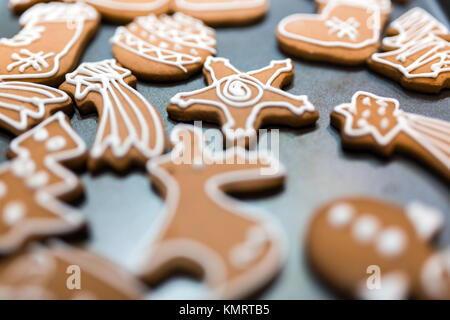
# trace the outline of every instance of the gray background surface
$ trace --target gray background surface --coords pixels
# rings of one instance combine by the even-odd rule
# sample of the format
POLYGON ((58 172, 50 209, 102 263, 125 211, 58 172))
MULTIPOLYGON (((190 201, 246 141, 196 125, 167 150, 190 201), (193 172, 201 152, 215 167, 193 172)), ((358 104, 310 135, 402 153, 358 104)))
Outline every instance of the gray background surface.
MULTIPOLYGON (((377 197, 403 204, 418 199, 441 210, 446 214, 447 226, 439 239, 439 245, 450 245, 450 195, 448 185, 419 164, 404 157, 397 156, 386 162, 370 154, 354 154, 342 151, 338 133, 330 127, 329 114, 334 106, 349 101, 356 90, 366 90, 381 95, 398 99, 403 110, 450 121, 450 89, 438 95, 426 95, 404 90, 396 83, 369 71, 366 67, 350 68, 295 60, 295 80, 287 90, 294 94, 306 94, 319 111, 321 117, 316 128, 312 130, 281 129, 280 138, 280 159, 289 172, 284 190, 267 197, 242 200, 250 204, 269 212, 280 220, 289 240, 289 255, 285 266, 277 279, 260 297, 267 299, 318 299, 335 298, 329 290, 321 286, 306 264, 302 239, 314 209, 326 202, 338 197, 360 195, 377 197)), ((90 236, 84 243, 88 248, 125 266, 129 263, 130 254, 158 216, 163 214, 164 203, 152 189, 146 175, 138 172, 120 178, 110 171, 98 176, 83 172, 82 179, 85 185, 86 199, 78 206, 90 223, 90 236)), ((273 59, 282 59, 286 56, 278 50, 274 33, 277 23, 284 17, 293 13, 314 13, 315 7, 312 0, 273 0, 267 17, 258 24, 248 27, 217 29, 218 56, 227 57, 240 70, 249 70, 264 67, 273 59)), ((199 75, 186 82, 163 85, 139 82, 137 89, 159 109, 165 122, 167 132, 171 131, 175 123, 168 119, 165 108, 170 98, 178 92, 202 88, 204 84, 203 77, 199 75)), ((198 282, 185 278, 175 278, 150 291, 150 298, 203 298, 203 286, 198 282)), ((103 24, 97 36, 83 56, 83 61, 96 61, 112 57, 109 39, 113 34, 116 26, 111 24, 103 24)), ((414 0, 408 5, 395 5, 392 20, 410 8, 420 6, 448 25, 448 21, 435 0, 414 0)), ((97 117, 80 117, 78 113, 71 119, 75 129, 90 146, 93 142, 97 123, 97 117)), ((18 18, 8 13, 7 0, 2 0, 0 6, 1 18, 1 37, 12 37, 19 29, 18 18)), ((5 161, 5 153, 11 137, 0 134, 0 160, 5 161)))

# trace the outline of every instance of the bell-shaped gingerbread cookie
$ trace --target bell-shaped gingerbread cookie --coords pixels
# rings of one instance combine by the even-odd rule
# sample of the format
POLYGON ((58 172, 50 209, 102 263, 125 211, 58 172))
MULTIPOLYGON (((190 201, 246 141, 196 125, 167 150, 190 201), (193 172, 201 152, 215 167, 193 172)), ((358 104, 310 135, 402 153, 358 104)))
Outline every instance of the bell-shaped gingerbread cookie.
POLYGON ((344 198, 333 201, 318 210, 311 221, 306 240, 307 254, 313 268, 322 279, 340 293, 359 299, 450 299, 450 251, 441 251, 431 244, 431 240, 443 225, 443 215, 435 209, 414 202, 403 208, 393 204, 378 200, 360 197, 361 198, 344 198))
POLYGON ((332 125, 341 130, 341 134, 343 146, 350 149, 363 150, 372 150, 383 156, 389 156, 395 151, 405 153, 435 169, 437 173, 445 179, 450 180, 450 123, 440 120, 405 112, 400 109, 398 100, 382 97, 366 92, 358 92, 354 94, 351 104, 344 104, 337 106, 331 114, 332 125))

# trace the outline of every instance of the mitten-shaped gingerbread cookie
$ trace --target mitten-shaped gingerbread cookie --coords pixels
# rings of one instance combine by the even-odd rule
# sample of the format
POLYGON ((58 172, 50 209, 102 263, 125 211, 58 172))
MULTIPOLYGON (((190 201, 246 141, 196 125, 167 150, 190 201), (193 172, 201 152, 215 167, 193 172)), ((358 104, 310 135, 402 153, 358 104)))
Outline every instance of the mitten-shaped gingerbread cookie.
POLYGON ((140 78, 155 81, 174 81, 186 79, 200 70, 207 57, 216 53, 215 47, 216 43, 214 30, 207 27, 200 21, 180 13, 176 13, 172 16, 163 15, 159 17, 152 15, 138 18, 126 27, 119 27, 111 40, 113 47, 113 54, 120 63, 140 78))
POLYGON ((182 12, 191 16, 199 19, 212 26, 229 26, 244 25, 253 23, 263 18, 267 11, 269 6, 269 0, 186 0, 173 0, 172 5, 173 11, 182 12))
POLYGON ((333 125, 341 130, 342 143, 345 147, 360 150, 372 150, 384 156, 389 156, 395 151, 406 153, 432 167, 445 179, 450 179, 450 123, 443 121, 405 112, 399 108, 399 102, 394 99, 381 97, 365 92, 356 92, 351 103, 337 106, 331 114, 331 120, 333 125))
POLYGON ((294 14, 283 19, 279 24, 277 30, 278 41, 281 49, 291 55, 310 60, 332 62, 347 65, 357 65, 363 63, 377 50, 382 26, 380 5, 372 1, 338 0, 331 0, 320 14, 294 14))
POLYGON ((378 200, 367 198, 347 198, 333 201, 317 211, 309 227, 306 244, 308 257, 315 271, 329 284, 342 293, 360 299, 404 299, 408 298, 425 299, 450 299, 450 251, 440 251, 433 246, 431 241, 443 224, 443 217, 440 212, 416 202, 412 203, 404 208, 378 200))
POLYGON ((115 60, 105 60, 99 62, 82 64, 72 73, 66 75, 66 82, 62 84, 60 88, 68 93, 73 97, 76 104, 82 113, 88 113, 97 110, 99 115, 99 122, 96 139, 90 153, 88 166, 93 172, 107 164, 118 171, 124 170, 135 164, 143 166, 150 157, 159 155, 165 151, 165 135, 163 123, 158 111, 138 92, 133 88, 136 84, 136 79, 130 71, 118 65, 115 60))
POLYGON ((238 71, 227 59, 208 57, 203 70, 208 86, 192 92, 178 94, 172 98, 167 108, 169 115, 174 119, 182 121, 204 120, 219 123, 222 127, 222 131, 227 140, 233 142, 245 140, 246 144, 256 138, 258 128, 267 125, 285 125, 295 127, 314 125, 319 116, 317 111, 308 100, 307 95, 297 96, 284 92, 281 88, 290 83, 293 77, 294 66, 290 59, 279 61, 272 61, 270 65, 258 70, 247 72, 238 71))
POLYGON ((60 110, 64 111, 68 113, 72 110, 72 102, 69 96, 64 92, 47 86, 25 82, 9 81, 0 83, 0 127, 16 135, 20 134, 46 119, 51 115, 60 110))
POLYGON ((88 43, 95 33, 99 24, 99 16, 94 8, 81 3, 71 4, 53 2, 55 3, 39 4, 26 11, 20 18, 20 22, 23 28, 17 35, 10 39, 0 38, 0 53, 2 60, 0 67, 0 81, 20 80, 56 86, 62 82, 66 73, 72 71, 76 66, 81 55, 88 43))
POLYGON ((119 267, 97 255, 81 249, 72 248, 62 243, 53 243, 48 247, 32 245, 26 252, 13 256, 0 264, 0 299, 5 300, 108 300, 139 299, 143 296, 143 292, 141 284, 119 267))
POLYGON ((27 241, 31 239, 70 234, 84 228, 85 220, 81 215, 62 203, 62 201, 70 201, 82 194, 82 187, 78 178, 70 171, 63 166, 78 167, 83 164, 86 153, 86 148, 84 143, 72 129, 68 120, 64 113, 58 112, 34 128, 13 140, 10 147, 10 155, 15 158, 0 166, 0 254, 8 254, 18 249, 27 241))
POLYGON ((174 146, 170 154, 151 160, 148 167, 152 181, 165 198, 167 209, 151 234, 151 239, 147 238, 144 248, 137 252, 140 261, 137 270, 144 280, 153 283, 178 269, 203 276, 212 298, 236 298, 248 296, 264 286, 277 273, 283 261, 284 253, 284 239, 276 221, 262 213, 255 215, 244 205, 226 195, 226 193, 253 192, 280 186, 284 180, 284 169, 275 158, 265 153, 249 152, 242 148, 232 148, 224 152, 213 153, 206 145, 201 130, 185 125, 177 125, 172 132, 171 139, 174 146))

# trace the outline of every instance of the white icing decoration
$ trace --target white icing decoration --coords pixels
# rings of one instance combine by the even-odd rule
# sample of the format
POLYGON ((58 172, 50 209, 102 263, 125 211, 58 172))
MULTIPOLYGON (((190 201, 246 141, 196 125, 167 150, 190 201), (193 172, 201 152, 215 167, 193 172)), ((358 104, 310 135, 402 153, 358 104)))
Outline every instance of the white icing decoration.
POLYGON ((49 177, 47 173, 45 171, 41 171, 28 178, 27 181, 27 186, 33 189, 41 188, 47 185, 49 181, 49 177))
POLYGON ((270 244, 270 240, 264 229, 257 227, 253 227, 247 231, 247 236, 246 241, 232 249, 230 253, 230 259, 234 266, 241 268, 245 267, 259 257, 263 251, 266 244, 270 244))
MULTIPOLYGON (((224 184, 263 180, 268 177, 261 174, 260 169, 255 167, 244 170, 233 171, 233 167, 229 167, 229 171, 210 177, 204 185, 203 190, 209 199, 239 219, 243 219, 263 229, 267 240, 267 250, 264 257, 240 276, 229 280, 227 272, 231 263, 229 254, 224 256, 216 253, 209 245, 184 237, 163 242, 159 241, 160 237, 175 219, 179 203, 183 196, 180 192, 180 187, 178 181, 164 169, 165 164, 172 163, 174 158, 183 157, 186 147, 190 149, 190 145, 185 146, 179 132, 187 130, 193 131, 199 140, 203 142, 201 129, 188 125, 179 124, 171 131, 171 140, 173 147, 171 154, 167 154, 150 160, 148 164, 148 171, 167 187, 168 192, 165 199, 166 207, 164 214, 160 215, 161 220, 154 224, 135 251, 130 259, 131 265, 137 274, 148 274, 157 269, 166 262, 176 257, 180 257, 196 261, 204 268, 204 280, 213 286, 209 292, 210 298, 230 298, 251 292, 253 288, 259 287, 262 280, 272 276, 280 267, 286 256, 286 240, 279 223, 275 218, 262 212, 255 214, 249 213, 248 207, 235 200, 224 193, 221 188, 224 184)), ((239 147, 231 150, 214 152, 204 145, 201 150, 205 165, 217 163, 227 163, 227 159, 235 156, 255 162, 259 159, 263 163, 271 167, 280 169, 270 178, 285 176, 285 169, 276 158, 265 152, 247 151, 239 147)), ((259 231, 249 237, 259 240, 254 242, 260 243, 263 237, 259 231)), ((240 235, 245 238, 246 233, 240 235)))
POLYGON ((132 74, 129 70, 118 66, 115 60, 106 60, 98 62, 81 64, 74 73, 66 74, 66 82, 75 86, 75 99, 79 101, 84 99, 91 91, 98 92, 102 97, 103 109, 95 141, 91 151, 91 156, 98 159, 109 149, 118 158, 126 156, 133 147, 148 158, 159 155, 164 151, 165 135, 163 127, 156 109, 138 92, 127 84, 124 79, 132 74), (154 148, 150 147, 150 128, 145 121, 144 113, 151 117, 156 133, 154 148), (131 116, 125 112, 122 100, 127 102, 127 107, 133 111, 134 115, 140 123, 140 128, 136 128, 132 123, 131 116), (119 123, 123 123, 128 136, 122 138, 119 129, 119 123), (139 102, 140 107, 133 101, 132 96, 139 102), (108 131, 106 125, 111 125, 108 131))
MULTIPOLYGON (((379 6, 382 12, 385 13, 390 14, 392 10, 392 5, 391 0, 363 0, 366 4, 371 5, 375 5, 379 6)), ((331 1, 337 1, 335 0, 315 0, 315 2, 328 5, 327 4, 331 1)), ((363 1, 357 0, 353 2, 356 4, 360 3, 363 1)), ((349 0, 345 1, 350 4, 349 0)))
POLYGON ((20 48, 19 52, 26 57, 21 56, 17 53, 13 53, 11 58, 19 61, 9 64, 8 71, 12 71, 12 68, 17 65, 21 65, 21 74, 0 74, 0 81, 19 79, 28 79, 49 78, 55 75, 59 71, 60 65, 60 60, 67 55, 80 38, 84 30, 86 20, 95 20, 98 15, 95 9, 89 6, 79 3, 69 4, 63 3, 54 2, 37 4, 26 11, 20 18, 20 23, 25 26, 22 32, 11 39, 0 39, 0 45, 15 47, 23 46, 31 44, 37 40, 41 39, 42 34, 45 30, 38 24, 43 23, 51 23, 72 22, 66 24, 66 28, 74 29, 73 36, 61 51, 57 53, 27 53, 20 48), (37 73, 23 73, 28 66, 32 66, 37 73), (43 71, 42 66, 46 69, 53 64, 52 70, 43 71), (52 57, 52 63, 47 62, 45 59, 52 57))
POLYGON ((396 227, 390 227, 385 229, 377 235, 376 243, 376 247, 379 253, 384 256, 391 257, 399 255, 404 251, 407 245, 407 237, 405 233, 400 229, 396 227))
POLYGON ((432 256, 426 261, 422 269, 421 276, 421 284, 425 291, 431 299, 444 299, 448 297, 450 268, 450 250, 448 249, 432 256))
POLYGON ((360 243, 367 244, 373 240, 378 231, 380 226, 378 220, 374 216, 366 214, 362 214, 364 215, 359 216, 357 220, 354 223, 352 227, 352 234, 355 239, 360 243))
POLYGON ((437 78, 441 73, 450 72, 450 43, 441 38, 431 34, 426 38, 419 41, 412 42, 396 50, 382 53, 376 53, 372 55, 372 60, 381 64, 387 65, 398 70, 404 77, 409 79, 420 78, 437 78), (406 62, 408 58, 420 52, 422 52, 421 56, 411 63, 410 62, 406 67, 401 64, 406 62), (427 71, 415 72, 432 62, 434 62, 427 71), (392 56, 394 56, 399 63, 394 63, 386 59, 392 56))
MULTIPOLYGON (((320 14, 294 14, 284 18, 278 25, 277 29, 280 35, 288 38, 321 46, 328 47, 340 47, 352 49, 360 49, 377 43, 379 39, 381 26, 380 19, 381 18, 380 7, 370 3, 354 1, 355 0, 342 0, 330 2, 320 14), (372 31, 372 36, 367 39, 361 39, 361 41, 351 43, 347 41, 338 40, 334 41, 329 41, 312 38, 298 34, 293 33, 287 30, 286 26, 293 21, 306 19, 310 20, 313 19, 327 23, 334 9, 342 5, 352 5, 366 10, 366 11, 372 15, 367 20, 372 22, 366 26, 372 31)), ((342 25, 343 33, 338 33, 337 37, 339 39, 346 35, 350 37, 350 40, 357 35, 352 28, 352 32, 349 27, 344 28, 342 25), (343 34, 340 38, 339 34, 343 34)), ((356 25, 355 22, 360 22, 351 20, 349 22, 353 29, 356 25)), ((330 23, 327 24, 330 28, 330 23)))
POLYGON ((399 272, 393 272, 386 274, 381 274, 381 288, 377 289, 369 290, 367 287, 366 281, 362 281, 361 285, 359 287, 356 295, 359 299, 370 300, 403 300, 408 298, 409 294, 410 286, 410 282, 406 273, 398 271, 399 272))
POLYGON ((11 226, 19 222, 25 217, 26 213, 26 209, 24 204, 20 202, 11 202, 6 204, 3 210, 3 220, 7 225, 11 226))
POLYGON ((29 157, 21 157, 23 158, 19 158, 12 162, 11 167, 12 172, 18 177, 26 177, 32 174, 35 170, 36 166, 33 160, 28 158, 29 157))
POLYGON ((204 69, 210 74, 213 82, 210 86, 190 92, 177 93, 169 102, 183 108, 188 108, 192 105, 197 104, 204 104, 220 108, 223 112, 226 118, 226 123, 222 126, 222 130, 228 139, 239 139, 243 137, 254 137, 256 133, 254 126, 256 118, 260 111, 267 107, 276 107, 286 109, 295 114, 300 116, 306 112, 312 112, 316 110, 305 95, 297 96, 271 86, 277 77, 284 72, 291 72, 293 67, 290 59, 278 61, 271 61, 269 66, 261 69, 249 72, 241 72, 233 67, 228 59, 208 57, 204 65, 204 69), (227 106, 242 108, 252 106, 252 112, 246 120, 245 129, 234 130, 235 121, 227 106), (218 80, 210 63, 222 62, 228 68, 234 71, 234 74, 218 80), (274 67, 281 64, 283 67, 277 70, 267 82, 263 83, 251 75, 274 67), (214 90, 217 96, 220 101, 196 99, 190 97, 210 90, 214 90), (260 101, 265 91, 290 99, 293 102, 279 101, 260 101), (250 91, 252 87, 257 93, 256 97, 251 97, 246 93, 250 91), (299 107, 294 105, 294 102, 301 102, 303 106, 299 107), (223 90, 222 89, 222 84, 225 84, 223 90))
POLYGON ((389 124, 390 124, 388 119, 387 118, 383 118, 380 123, 380 128, 384 130, 387 130, 389 128, 389 124))
POLYGON ((69 96, 63 91, 39 84, 12 81, 10 82, 0 82, 0 121, 4 122, 20 131, 26 130, 28 126, 28 117, 37 120, 42 120, 46 113, 46 105, 57 104, 69 101, 69 96), (11 118, 8 117, 1 112, 2 109, 15 111, 19 113, 19 119, 11 118), (27 108, 22 105, 26 103, 34 105, 34 108, 27 108), (25 93, 23 94, 18 94, 9 92, 7 91, 17 91, 25 93))
POLYGON ((136 24, 147 31, 152 35, 149 38, 151 42, 157 42, 157 37, 164 40, 157 45, 152 44, 134 34, 124 27, 118 27, 115 34, 111 39, 112 44, 119 46, 144 58, 154 61, 175 66, 187 73, 186 65, 197 63, 201 63, 202 58, 175 51, 169 49, 169 43, 174 43, 174 50, 180 50, 182 45, 193 49, 189 52, 198 56, 198 52, 195 48, 208 51, 212 54, 217 53, 214 47, 216 43, 214 35, 214 30, 205 26, 201 21, 190 17, 180 13, 176 13, 172 16, 163 15, 159 18, 154 15, 150 15, 145 17, 140 17, 136 19, 136 24), (191 31, 184 29, 186 26, 190 26, 191 31))
POLYGON ((401 47, 421 40, 427 37, 431 34, 448 34, 449 32, 448 28, 437 20, 422 8, 417 7, 410 10, 391 23, 390 28, 395 29, 399 35, 383 38, 383 44, 391 48, 397 49, 401 47))
POLYGON ((49 135, 48 131, 44 128, 35 132, 34 137, 35 141, 40 142, 41 142, 47 139, 49 135))
POLYGON ((371 106, 371 101, 369 97, 367 97, 363 99, 363 104, 367 106, 371 106))
POLYGON ((336 33, 337 37, 340 38, 348 37, 351 41, 356 41, 359 34, 358 30, 360 23, 353 17, 349 18, 345 21, 343 21, 337 17, 333 16, 330 20, 325 21, 325 25, 329 28, 329 34, 333 34, 336 33))
POLYGON ((244 9, 257 8, 265 5, 269 0, 225 0, 209 2, 195 2, 187 0, 175 0, 176 8, 181 9, 185 9, 191 11, 216 11, 237 10, 244 9))
POLYGON ((141 11, 144 13, 150 11, 158 10, 160 8, 166 5, 170 0, 151 0, 153 1, 148 0, 144 2, 135 2, 131 0, 124 1, 108 0, 78 0, 80 1, 88 3, 96 6, 103 7, 120 10, 121 11, 141 11))
POLYGON ((342 228, 350 223, 355 213, 355 209, 350 205, 345 203, 339 203, 331 208, 328 213, 328 220, 330 224, 334 227, 338 228, 342 228))
POLYGON ((444 223, 444 219, 443 214, 439 211, 433 208, 428 207, 418 202, 413 202, 406 207, 406 214, 416 230, 419 236, 423 239, 429 240, 443 227, 444 223))
POLYGON ((56 136, 54 137, 53 137, 46 142, 46 145, 47 151, 52 152, 58 151, 64 148, 65 147, 67 142, 66 141, 64 137, 60 136, 56 136))
POLYGON ((387 146, 401 133, 405 133, 419 144, 433 156, 437 160, 450 170, 450 146, 448 142, 450 139, 450 123, 440 120, 404 112, 400 110, 398 100, 389 98, 383 98, 367 92, 359 91, 353 95, 351 104, 343 104, 335 107, 334 111, 342 115, 346 118, 343 130, 347 136, 354 137, 358 137, 370 134, 380 146, 387 146), (384 100, 384 102, 393 104, 394 108, 393 114, 397 122, 389 131, 383 134, 378 127, 374 126, 368 122, 358 122, 358 128, 353 128, 354 117, 357 101, 360 96, 367 96, 377 100, 384 100))

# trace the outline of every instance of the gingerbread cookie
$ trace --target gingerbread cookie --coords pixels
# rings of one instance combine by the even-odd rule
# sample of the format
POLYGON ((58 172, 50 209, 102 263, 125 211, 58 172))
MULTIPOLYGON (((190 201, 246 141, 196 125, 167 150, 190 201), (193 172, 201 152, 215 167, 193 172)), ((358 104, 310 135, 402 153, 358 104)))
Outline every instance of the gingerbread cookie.
POLYGON ((72 101, 68 95, 64 92, 47 86, 32 83, 11 81, 0 83, 0 127, 7 130, 15 135, 19 135, 47 118, 52 114, 60 110, 64 111, 68 113, 72 110, 72 101))
POLYGON ((432 167, 445 179, 450 179, 450 123, 443 121, 401 111, 398 100, 376 96, 366 92, 356 92, 351 103, 337 106, 331 114, 331 124, 341 130, 343 147, 360 150, 372 150, 383 156, 389 156, 395 151, 408 154, 432 167))
POLYGON ((134 164, 144 166, 149 158, 162 154, 165 150, 165 135, 163 123, 158 111, 138 92, 133 88, 136 84, 136 79, 129 70, 121 67, 113 60, 106 60, 98 62, 81 64, 73 73, 67 74, 66 81, 59 88, 71 95, 80 111, 85 114, 97 110, 99 117, 99 122, 97 134, 88 162, 88 167, 95 172, 106 164, 119 171, 125 170, 134 164))
POLYGON ((213 153, 206 145, 202 131, 189 125, 178 125, 172 130, 171 139, 174 147, 171 153, 151 160, 148 167, 152 181, 165 198, 168 210, 161 217, 161 221, 144 241, 144 248, 137 251, 137 271, 145 281, 152 283, 161 279, 177 269, 203 276, 212 298, 234 298, 245 297, 264 286, 278 271, 283 261, 284 253, 284 237, 275 220, 262 214, 254 215, 245 207, 225 194, 230 193, 260 191, 282 185, 285 174, 284 169, 275 158, 263 152, 248 152, 241 148, 232 148, 224 152, 213 153))
POLYGON ((280 89, 292 81, 294 68, 292 61, 288 59, 280 61, 272 61, 268 67, 248 72, 242 72, 233 67, 227 59, 208 57, 203 70, 208 86, 202 89, 186 93, 179 93, 172 98, 167 108, 170 117, 177 120, 184 121, 202 120, 216 122, 222 126, 222 132, 229 141, 239 141, 245 139, 247 143, 256 137, 256 132, 262 125, 286 125, 294 127, 313 125, 319 117, 317 110, 310 103, 305 95, 298 96, 285 92, 280 89))
POLYGON ((441 251, 433 246, 432 239, 443 226, 443 215, 438 211, 416 202, 412 203, 404 208, 378 200, 367 198, 344 198, 332 202, 319 209, 309 227, 306 243, 308 257, 312 265, 319 275, 329 284, 340 292, 359 299, 404 299, 408 298, 425 299, 450 299, 450 251, 441 251))
POLYGON ((11 39, 0 38, 0 54, 3 58, 0 64, 0 81, 18 80, 57 86, 63 81, 66 73, 74 69, 84 49, 95 33, 99 24, 99 17, 94 8, 80 3, 72 4, 56 3, 37 4, 23 14, 20 19, 20 23, 23 27, 21 31, 11 39))
POLYGON ((209 25, 214 26, 228 26, 245 25, 253 23, 263 18, 268 10, 269 4, 269 0, 172 0, 172 9, 177 12, 181 12, 198 19, 202 20, 209 25))
POLYGON ((355 0, 331 0, 320 14, 294 14, 283 19, 279 24, 277 30, 277 36, 280 48, 288 54, 301 58, 316 61, 323 61, 347 65, 358 65, 363 63, 377 50, 382 26, 380 6, 373 2, 363 2, 355 0))
POLYGON ((0 264, 0 299, 5 300, 110 300, 139 299, 144 295, 142 285, 131 276, 114 264, 86 250, 73 248, 61 243, 54 243, 47 247, 34 245, 22 254, 13 257, 0 264))
POLYGON ((417 7, 408 11, 390 24, 386 31, 387 37, 384 38, 382 42, 382 49, 385 51, 396 50, 406 45, 420 41, 426 38, 431 34, 449 34, 448 28, 424 10, 421 8, 417 7))
POLYGON ((216 53, 215 47, 216 43, 214 30, 207 27, 200 21, 180 13, 176 13, 172 16, 163 15, 159 17, 152 15, 138 18, 132 23, 125 27, 119 27, 111 41, 113 45, 113 53, 117 60, 125 67, 131 70, 138 78, 154 81, 174 81, 186 79, 200 70, 207 57, 216 53))
POLYGON ((0 255, 9 254, 21 247, 26 241, 38 238, 70 234, 84 228, 86 223, 82 216, 61 202, 74 199, 82 193, 82 186, 77 176, 63 166, 78 167, 83 164, 86 153, 86 148, 84 143, 72 129, 66 115, 62 112, 58 112, 34 128, 13 140, 8 154, 15 158, 0 166, 0 211, 2 219, 0 221, 0 255))

